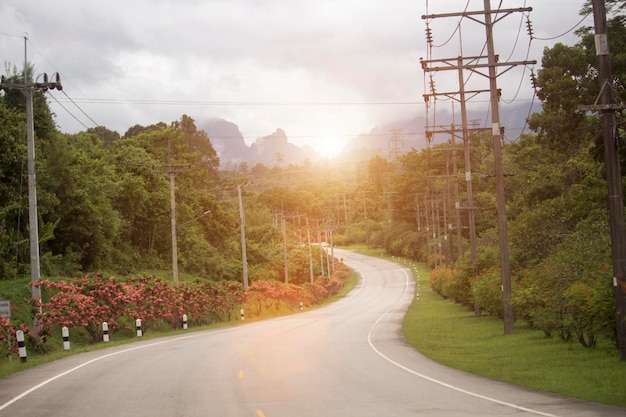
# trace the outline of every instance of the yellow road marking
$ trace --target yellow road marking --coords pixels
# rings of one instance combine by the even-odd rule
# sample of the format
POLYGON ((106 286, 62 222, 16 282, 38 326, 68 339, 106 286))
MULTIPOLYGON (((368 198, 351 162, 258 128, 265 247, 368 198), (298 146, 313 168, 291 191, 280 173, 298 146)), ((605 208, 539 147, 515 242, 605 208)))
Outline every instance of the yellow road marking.
POLYGON ((238 377, 240 380, 244 378, 244 373, 241 369, 238 374, 238 377))
POLYGON ((264 413, 260 410, 256 410, 256 413, 258 417, 265 417, 264 413))

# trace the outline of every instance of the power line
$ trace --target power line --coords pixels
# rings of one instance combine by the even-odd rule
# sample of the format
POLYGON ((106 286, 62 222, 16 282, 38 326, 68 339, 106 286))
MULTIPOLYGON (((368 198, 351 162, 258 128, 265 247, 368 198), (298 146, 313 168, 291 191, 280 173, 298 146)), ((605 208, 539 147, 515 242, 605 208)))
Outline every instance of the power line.
POLYGON ((551 37, 541 38, 543 37, 533 37, 533 39, 535 39, 543 41, 549 41, 557 39, 566 35, 570 33, 580 26, 587 17, 591 15, 591 13, 586 13, 583 17, 578 23, 568 30, 558 35, 551 37))
MULTIPOLYGON (((45 61, 49 64, 59 73, 63 72, 64 76, 64 83, 71 86, 73 90, 80 92, 80 89, 72 82, 71 78, 67 76, 67 71, 60 71, 54 64, 29 38, 27 41, 43 59, 45 61)), ((96 122, 81 108, 80 108, 76 102, 76 99, 72 99, 64 90, 63 93, 72 104, 78 108, 80 112, 84 114, 96 127, 102 125, 96 122)), ((75 119, 82 125, 84 126, 84 124, 76 119, 76 117, 67 109, 61 105, 61 101, 57 99, 54 100, 75 119)), ((113 116, 107 113, 104 109, 100 108, 103 112, 113 119, 121 122, 113 116)))
POLYGON ((92 118, 79 106, 78 105, 65 91, 62 91, 62 92, 68 100, 70 100, 71 103, 74 104, 77 109, 84 115, 96 126, 100 125, 92 118))
POLYGON ((212 106, 367 106, 408 105, 423 105, 423 102, 413 101, 309 101, 294 102, 292 101, 212 101, 190 100, 172 100, 150 99, 129 99, 91 98, 76 98, 72 101, 79 103, 118 104, 135 104, 158 105, 189 105, 212 106))
POLYGON ((59 101, 56 97, 51 94, 48 93, 49 96, 62 108, 73 118, 86 129, 90 128, 79 119, 60 102, 59 101))

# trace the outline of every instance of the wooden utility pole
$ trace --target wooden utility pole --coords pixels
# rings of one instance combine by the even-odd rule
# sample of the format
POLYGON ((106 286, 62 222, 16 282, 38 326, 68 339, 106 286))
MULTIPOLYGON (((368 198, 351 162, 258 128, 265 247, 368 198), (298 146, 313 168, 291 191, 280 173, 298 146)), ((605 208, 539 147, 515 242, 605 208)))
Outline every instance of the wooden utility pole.
POLYGON ((499 95, 497 85, 497 73, 496 69, 497 59, 494 49, 493 32, 493 26, 491 13, 490 0, 484 0, 486 37, 487 37, 488 61, 489 65, 488 69, 490 86, 492 126, 492 132, 496 186, 497 211, 500 251, 500 263, 502 283, 503 309, 504 333, 508 335, 514 333, 514 318, 511 303, 511 277, 509 257, 507 223, 504 180, 504 172, 502 154, 502 131, 499 118, 499 95))
POLYGON ((605 4, 604 0, 592 0, 595 34, 595 46, 598 63, 598 75, 600 86, 600 93, 596 104, 579 106, 579 111, 598 111, 601 115, 603 126, 603 137, 608 193, 609 225, 612 249, 613 285, 616 310, 616 331, 618 352, 621 360, 626 360, 626 232, 620 162, 618 147, 619 143, 619 136, 615 112, 624 109, 624 105, 616 99, 617 95, 612 86, 613 80, 609 47, 605 4))

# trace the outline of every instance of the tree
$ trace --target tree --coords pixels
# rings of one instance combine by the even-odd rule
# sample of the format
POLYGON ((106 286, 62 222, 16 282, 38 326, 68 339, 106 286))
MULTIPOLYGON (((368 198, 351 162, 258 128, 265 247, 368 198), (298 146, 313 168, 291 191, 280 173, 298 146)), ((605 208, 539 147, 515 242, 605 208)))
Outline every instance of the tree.
POLYGON ((71 136, 58 135, 52 147, 44 143, 43 147, 46 158, 40 166, 40 177, 49 197, 42 201, 40 212, 45 221, 58 222, 54 239, 49 241, 42 249, 71 258, 73 254, 77 255, 78 265, 82 271, 98 269, 115 261, 113 252, 118 240, 121 223, 120 216, 111 203, 111 197, 114 192, 114 170, 105 162, 103 144, 96 136, 84 133, 71 136))

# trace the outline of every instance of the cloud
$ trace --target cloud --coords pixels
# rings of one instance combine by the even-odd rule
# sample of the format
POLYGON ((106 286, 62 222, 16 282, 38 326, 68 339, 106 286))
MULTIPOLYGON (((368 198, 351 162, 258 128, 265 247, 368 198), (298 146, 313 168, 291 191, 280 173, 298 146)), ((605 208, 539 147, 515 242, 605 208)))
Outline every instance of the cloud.
MULTIPOLYGON (((459 12, 466 2, 443 0, 423 3, 410 0, 111 0, 107 1, 61 0, 51 5, 35 0, 5 0, 0 6, 0 48, 3 60, 20 66, 23 59, 23 32, 29 32, 29 58, 40 72, 61 72, 66 94, 81 100, 80 106, 96 121, 122 133, 131 125, 174 121, 184 113, 196 118, 224 117, 239 125, 248 142, 281 128, 304 143, 308 137, 357 135, 385 122, 424 114, 424 105, 375 105, 376 102, 422 102, 424 75, 419 65, 419 57, 426 57, 425 23, 421 18, 429 4, 429 13, 459 12)), ((458 33, 450 38, 458 19, 440 19, 435 36, 438 42, 450 41, 436 52, 447 56, 478 53, 484 40, 484 29, 477 24, 466 26, 460 38, 458 33)), ((548 5, 541 1, 504 0, 501 7, 520 7, 527 3, 552 13, 567 11, 572 18, 562 19, 565 27, 579 21, 576 13, 584 1, 555 0, 548 5)), ((517 16, 503 25, 498 47, 508 51, 517 34, 519 21, 517 16)), ((548 15, 533 13, 535 32, 544 34, 557 26, 548 15)), ((62 129, 69 132, 85 129, 61 109, 55 108, 62 129)), ((437 80, 440 89, 456 90, 457 78, 438 73, 437 80)), ((471 11, 482 8, 483 1, 469 0, 471 11)), ((522 52, 528 40, 526 36, 517 47, 522 52)), ((540 48, 532 58, 540 60, 540 48)))

